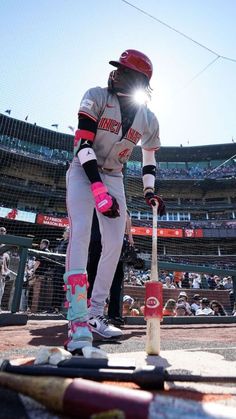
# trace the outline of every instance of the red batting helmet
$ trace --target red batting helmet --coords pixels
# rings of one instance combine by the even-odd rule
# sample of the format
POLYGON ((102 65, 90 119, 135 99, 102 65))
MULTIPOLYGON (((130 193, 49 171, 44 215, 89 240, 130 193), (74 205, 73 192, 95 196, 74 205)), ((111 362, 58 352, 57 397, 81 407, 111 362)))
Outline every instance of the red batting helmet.
POLYGON ((119 61, 109 61, 109 65, 110 64, 116 67, 122 66, 127 67, 143 74, 150 80, 152 76, 153 68, 152 64, 150 60, 146 55, 141 52, 132 49, 128 49, 122 53, 119 59, 119 61))

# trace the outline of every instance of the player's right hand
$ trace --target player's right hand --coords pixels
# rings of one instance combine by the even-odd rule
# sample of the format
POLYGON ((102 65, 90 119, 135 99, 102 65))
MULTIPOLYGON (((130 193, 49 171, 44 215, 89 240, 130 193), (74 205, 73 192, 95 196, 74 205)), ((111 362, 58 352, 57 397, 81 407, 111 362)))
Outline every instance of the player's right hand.
POLYGON ((91 185, 91 190, 94 197, 95 203, 95 204, 97 211, 110 218, 115 218, 119 216, 120 216, 119 210, 119 206, 115 198, 108 193, 108 190, 106 186, 101 182, 96 182, 91 185))
POLYGON ((148 190, 144 195, 146 202, 149 206, 155 206, 157 201, 158 205, 158 213, 161 217, 162 216, 166 214, 166 210, 164 201, 163 200, 160 196, 156 195, 155 195, 154 191, 152 191, 148 190))

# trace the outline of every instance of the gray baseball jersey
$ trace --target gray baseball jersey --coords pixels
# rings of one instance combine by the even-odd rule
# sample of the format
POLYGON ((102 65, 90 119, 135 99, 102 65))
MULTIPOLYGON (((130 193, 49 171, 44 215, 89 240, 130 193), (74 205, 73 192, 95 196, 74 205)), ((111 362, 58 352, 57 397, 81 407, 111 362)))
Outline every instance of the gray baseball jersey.
POLYGON ((111 170, 119 173, 122 169, 123 165, 129 158, 135 145, 141 140, 141 147, 148 150, 157 149, 160 147, 159 132, 159 125, 156 116, 144 105, 139 107, 131 127, 123 137, 122 130, 120 106, 117 96, 109 93, 107 88, 95 87, 86 92, 81 102, 79 112, 88 116, 98 123, 97 133, 93 144, 93 148, 97 158, 98 167, 111 170))

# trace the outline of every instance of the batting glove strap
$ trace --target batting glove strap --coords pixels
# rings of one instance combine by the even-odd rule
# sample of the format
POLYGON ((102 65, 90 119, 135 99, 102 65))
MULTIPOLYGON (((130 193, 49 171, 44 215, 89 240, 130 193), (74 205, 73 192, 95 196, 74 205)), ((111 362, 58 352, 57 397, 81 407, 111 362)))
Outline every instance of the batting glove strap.
POLYGON ((96 183, 92 183, 91 188, 91 190, 93 194, 94 198, 95 198, 101 194, 107 193, 108 191, 107 187, 101 182, 94 182, 96 183))

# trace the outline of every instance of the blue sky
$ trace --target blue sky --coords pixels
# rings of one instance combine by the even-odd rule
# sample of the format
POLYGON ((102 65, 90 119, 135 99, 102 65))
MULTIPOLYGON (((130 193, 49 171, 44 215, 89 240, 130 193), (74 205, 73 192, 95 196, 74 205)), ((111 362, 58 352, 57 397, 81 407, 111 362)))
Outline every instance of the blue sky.
MULTIPOLYGON (((199 76, 194 77, 215 59, 216 55, 197 45, 121 0, 0 0, 0 36, 1 42, 0 75, 0 112, 11 109, 11 116, 24 120, 27 114, 29 122, 52 129, 51 124, 59 124, 59 132, 71 133, 67 126, 76 127, 78 107, 83 94, 88 88, 99 85, 105 87, 111 67, 107 61, 118 58, 127 47, 137 49, 148 55, 153 62, 154 72, 151 84, 153 91, 150 107, 159 119, 162 146, 195 145, 229 143, 236 138, 236 62, 220 58, 199 76)), ((236 0, 131 0, 130 3, 192 38, 220 55, 236 60, 236 0)))

